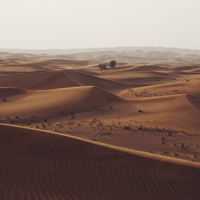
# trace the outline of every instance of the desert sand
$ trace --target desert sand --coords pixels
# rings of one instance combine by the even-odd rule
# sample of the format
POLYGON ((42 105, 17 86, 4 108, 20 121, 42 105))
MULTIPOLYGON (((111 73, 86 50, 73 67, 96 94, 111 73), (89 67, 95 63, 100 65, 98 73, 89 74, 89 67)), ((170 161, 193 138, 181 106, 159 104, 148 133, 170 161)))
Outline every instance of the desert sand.
POLYGON ((182 54, 165 52, 137 51, 128 52, 89 52, 61 55, 0 53, 0 152, 1 156, 0 177, 0 199, 44 200, 83 199, 87 200, 100 199, 196 199, 200 199, 200 66, 200 55, 182 54), (113 59, 117 61, 116 69, 99 70, 98 66, 101 62, 107 64, 113 59))

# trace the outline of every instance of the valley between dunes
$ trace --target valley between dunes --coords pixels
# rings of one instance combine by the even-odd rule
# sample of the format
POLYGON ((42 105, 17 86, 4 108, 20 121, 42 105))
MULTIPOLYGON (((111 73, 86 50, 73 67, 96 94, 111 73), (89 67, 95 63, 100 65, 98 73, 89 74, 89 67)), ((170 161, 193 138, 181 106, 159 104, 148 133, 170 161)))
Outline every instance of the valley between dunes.
MULTIPOLYGON (((89 60, 86 54, 71 55, 71 59, 59 56, 1 53, 0 58, 0 160, 0 199, 17 200, 48 200, 83 199, 87 200, 102 199, 142 199, 146 200, 151 199, 200 199, 200 66, 190 58, 182 61, 168 58, 165 62, 152 61, 150 56, 145 65, 138 62, 131 62, 125 57, 119 57, 123 62, 117 64, 116 69, 99 70, 98 65, 103 56, 94 53, 94 57, 89 60)), ((149 53, 144 54, 147 58, 149 53)))

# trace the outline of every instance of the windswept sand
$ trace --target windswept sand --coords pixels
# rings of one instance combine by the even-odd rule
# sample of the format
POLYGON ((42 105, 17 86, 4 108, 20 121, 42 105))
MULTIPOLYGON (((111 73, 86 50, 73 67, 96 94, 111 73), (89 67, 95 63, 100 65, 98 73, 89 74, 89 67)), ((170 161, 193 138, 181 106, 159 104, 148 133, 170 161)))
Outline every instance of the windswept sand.
POLYGON ((174 159, 165 159, 161 156, 154 156, 148 153, 142 153, 132 150, 120 149, 120 148, 79 139, 69 136, 19 127, 4 125, 0 125, 0 139, 1 143, 0 148, 1 165, 0 166, 0 193, 1 199, 6 199, 10 200, 17 199, 36 199, 49 200, 58 199, 62 200, 71 199, 121 199, 176 199, 199 199, 200 193, 199 187, 200 183, 200 164, 196 164, 186 161, 174 159))
POLYGON ((0 200, 46 200, 83 199, 87 200, 102 199, 142 199, 146 200, 175 199, 200 199, 200 193, 200 93, 200 68, 198 56, 179 55, 168 52, 163 53, 137 51, 133 60, 132 53, 127 52, 124 54, 113 52, 106 56, 105 52, 91 54, 87 53, 55 56, 50 55, 12 54, 4 53, 0 54, 0 159, 0 200), (98 69, 98 63, 107 63, 114 58, 117 62, 116 70, 109 68, 103 72, 98 69))
POLYGON ((19 88, 14 88, 4 87, 0 88, 0 95, 7 100, 2 103, 1 114, 2 117, 13 116, 13 117, 17 116, 21 118, 29 118, 33 115, 43 117, 54 117, 61 114, 61 112, 64 114, 68 114, 72 112, 82 112, 86 111, 93 110, 98 107, 102 107, 108 104, 118 104, 124 108, 127 107, 128 110, 130 104, 123 99, 100 88, 93 86, 84 86, 80 87, 73 87, 57 89, 47 90, 35 90, 33 91, 25 89, 19 88))

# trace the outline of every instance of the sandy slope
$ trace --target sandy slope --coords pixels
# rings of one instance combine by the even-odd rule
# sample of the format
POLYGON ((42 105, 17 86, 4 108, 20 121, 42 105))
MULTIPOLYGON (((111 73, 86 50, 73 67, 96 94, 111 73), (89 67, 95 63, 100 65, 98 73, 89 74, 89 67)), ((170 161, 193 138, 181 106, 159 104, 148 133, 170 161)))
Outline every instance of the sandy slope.
POLYGON ((164 159, 161 157, 129 150, 114 147, 103 144, 99 146, 98 143, 86 141, 70 137, 52 133, 10 126, 0 125, 0 139, 1 143, 0 148, 1 165, 0 166, 0 195, 1 199, 14 200, 14 199, 41 200, 50 200, 83 199, 87 200, 91 199, 145 199, 175 199, 199 199, 200 193, 199 189, 200 181, 200 165, 191 163, 191 162, 172 159, 164 159))
POLYGON ((77 70, 58 70, 56 71, 34 72, 14 74, 1 77, 0 82, 0 86, 3 87, 17 87, 29 89, 34 90, 50 89, 63 88, 69 87, 84 86, 96 86, 111 91, 120 90, 118 89, 127 88, 131 86, 125 84, 119 83, 101 78, 96 77, 85 73, 82 73, 77 70))
POLYGON ((84 86, 80 87, 74 87, 57 89, 47 90, 37 90, 33 91, 19 88, 3 88, 5 87, 0 88, 0 98, 7 100, 4 102, 3 100, 0 104, 0 110, 1 118, 18 116, 20 118, 30 118, 31 116, 44 117, 53 117, 61 115, 61 113, 66 114, 73 112, 81 112, 93 110, 100 108, 107 105, 113 104, 117 104, 124 109, 124 111, 132 107, 130 104, 121 98, 100 88, 93 86, 84 86))

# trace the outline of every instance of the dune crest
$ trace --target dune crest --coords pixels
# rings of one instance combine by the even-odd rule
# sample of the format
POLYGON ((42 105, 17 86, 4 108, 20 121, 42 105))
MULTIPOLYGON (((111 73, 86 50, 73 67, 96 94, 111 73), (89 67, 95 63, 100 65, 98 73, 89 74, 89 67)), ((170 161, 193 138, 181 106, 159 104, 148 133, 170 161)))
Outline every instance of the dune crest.
POLYGON ((127 102, 121 98, 107 91, 97 87, 93 86, 84 86, 80 87, 75 87, 56 89, 42 91, 42 90, 31 91, 30 89, 28 93, 24 90, 19 88, 8 88, 2 89, 5 94, 15 94, 15 92, 23 91, 26 92, 26 96, 23 96, 23 98, 19 98, 13 102, 8 99, 7 103, 0 104, 1 110, 1 116, 7 117, 8 116, 20 116, 23 118, 29 117, 35 115, 42 117, 52 117, 61 113, 62 112, 68 114, 72 112, 85 112, 97 109, 103 107, 107 105, 109 106, 114 103, 115 104, 120 104, 124 105, 125 110, 131 108, 129 107, 133 107, 127 102))
POLYGON ((74 87, 81 86, 95 86, 100 87, 109 91, 113 91, 118 90, 124 88, 130 87, 129 85, 115 82, 80 72, 77 70, 71 70, 67 69, 69 70, 56 70, 52 71, 36 72, 31 72, 27 74, 14 74, 1 77, 0 82, 0 86, 3 87, 18 87, 33 90, 55 89, 58 88, 74 87), (12 82, 9 80, 12 79, 12 82))
POLYGON ((165 200, 172 199, 199 199, 200 169, 199 164, 184 164, 186 165, 169 163, 160 159, 156 160, 147 157, 143 157, 134 152, 133 154, 114 149, 108 145, 100 146, 94 142, 90 142, 59 134, 22 128, 11 126, 0 125, 0 138, 1 142, 0 151, 1 161, 5 164, 0 166, 0 187, 5 189, 0 191, 1 197, 8 200, 19 199, 44 199, 42 200, 65 199, 120 199, 161 199, 165 200))

